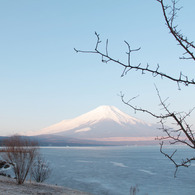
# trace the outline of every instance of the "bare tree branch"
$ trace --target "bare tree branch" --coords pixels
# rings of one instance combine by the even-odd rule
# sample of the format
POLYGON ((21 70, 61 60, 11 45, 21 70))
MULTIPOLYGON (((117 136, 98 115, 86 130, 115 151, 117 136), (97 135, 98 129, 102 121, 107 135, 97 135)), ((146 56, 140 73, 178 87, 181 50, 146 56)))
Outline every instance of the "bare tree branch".
POLYGON ((46 180, 50 177, 51 171, 51 169, 48 162, 40 155, 39 154, 36 160, 33 164, 31 169, 31 173, 33 177, 36 182, 42 182, 46 180))
POLYGON ((174 24, 174 23, 176 16, 177 18, 177 13, 182 7, 177 8, 177 2, 176 0, 172 0, 172 6, 166 5, 164 4, 164 0, 157 0, 161 5, 163 13, 164 18, 166 22, 166 24, 171 33, 178 43, 185 51, 185 52, 181 58, 179 59, 190 59, 195 60, 195 56, 193 52, 194 52, 195 47, 194 43, 189 41, 188 38, 181 33, 180 30, 178 32, 177 28, 179 26, 174 24), (190 55, 188 56, 190 57, 185 57, 186 54, 190 55))
MULTIPOLYGON (((163 151, 163 141, 168 141, 170 145, 177 144, 182 144, 192 149, 195 149, 195 132, 192 128, 192 125, 189 125, 186 120, 190 115, 194 109, 194 108, 187 112, 181 112, 171 111, 167 102, 167 99, 163 100, 160 95, 159 91, 156 86, 157 93, 160 103, 160 114, 156 114, 150 110, 135 106, 130 103, 137 97, 134 97, 127 101, 124 98, 124 94, 121 93, 120 95, 122 102, 128 106, 136 112, 142 112, 146 113, 159 120, 161 126, 160 130, 165 133, 165 136, 158 137, 155 139, 162 141, 160 149, 160 152, 173 162, 176 168, 174 176, 176 176, 177 171, 179 167, 190 167, 191 161, 195 161, 195 157, 188 158, 182 159, 180 163, 175 161, 174 156, 177 151, 176 150, 170 155, 163 151), (166 124, 169 119, 173 122, 174 128, 171 128, 164 124, 166 124)), ((113 62, 125 68, 124 69, 121 76, 125 76, 129 71, 134 70, 139 71, 143 74, 147 73, 151 73, 153 77, 161 76, 159 77, 164 78, 177 83, 179 90, 180 88, 180 84, 184 84, 186 86, 195 85, 195 79, 189 79, 188 76, 180 72, 178 77, 172 76, 160 71, 160 66, 157 64, 156 68, 150 68, 149 64, 142 66, 141 62, 137 65, 133 65, 131 59, 131 55, 135 52, 139 51, 142 48, 132 49, 128 42, 124 41, 127 46, 127 62, 125 63, 122 62, 109 55, 108 48, 108 39, 106 42, 106 51, 104 52, 98 48, 101 43, 100 35, 95 32, 97 40, 95 45, 95 49, 87 51, 83 50, 73 49, 77 52, 82 53, 96 54, 100 56, 103 63, 113 62)), ((187 36, 184 36, 178 28, 178 25, 175 24, 175 20, 179 11, 181 7, 177 8, 177 0, 171 0, 171 5, 165 5, 163 0, 155 0, 160 3, 163 15, 166 25, 169 29, 170 33, 175 39, 180 47, 184 49, 183 56, 179 58, 182 59, 191 60, 195 61, 195 56, 194 54, 195 46, 193 41, 189 41, 187 36)))
POLYGON ((34 141, 21 136, 15 135, 17 136, 12 136, 4 141, 3 147, 4 153, 2 154, 2 158, 7 162, 13 166, 13 168, 16 178, 17 183, 19 184, 23 184, 29 172, 34 161, 34 160, 38 154, 38 146, 37 142, 34 141))
MULTIPOLYGON (((161 124, 161 128, 158 129, 162 130, 166 135, 166 136, 157 137, 156 140, 161 140, 159 141, 168 140, 171 145, 176 144, 183 144, 193 149, 195 149, 195 147, 194 130, 192 130, 190 125, 187 123, 185 119, 190 116, 191 112, 195 109, 190 110, 188 113, 181 112, 183 113, 175 112, 171 112, 168 108, 168 104, 165 103, 167 99, 163 100, 162 99, 160 95, 159 91, 156 87, 157 94, 160 102, 160 105, 165 113, 158 114, 155 114, 147 109, 139 108, 136 106, 131 105, 131 101, 135 99, 135 97, 127 101, 124 98, 124 94, 121 93, 121 98, 123 103, 130 107, 136 112, 143 112, 148 114, 155 118, 159 119, 159 123, 161 124), (176 125, 177 129, 170 128, 165 126, 167 119, 171 119, 176 125)), ((176 178, 176 175, 178 168, 182 166, 185 167, 189 167, 191 162, 191 161, 195 160, 195 157, 185 159, 182 159, 181 163, 176 163, 176 162, 173 157, 177 150, 174 151, 172 155, 169 155, 162 150, 163 145, 163 141, 161 144, 160 151, 163 154, 169 159, 172 161, 175 166, 176 170, 174 175, 176 178)))
POLYGON ((146 67, 140 65, 142 64, 140 63, 137 65, 132 65, 131 60, 131 56, 132 52, 136 52, 140 50, 142 48, 132 49, 131 50, 129 43, 125 41, 124 41, 128 48, 128 52, 126 52, 127 56, 128 56, 127 61, 127 63, 124 63, 108 55, 108 39, 106 42, 106 52, 104 53, 99 50, 99 44, 101 43, 100 39, 100 35, 95 32, 95 33, 97 40, 94 50, 84 51, 86 50, 79 50, 74 48, 75 51, 79 53, 87 53, 96 54, 100 55, 103 63, 113 62, 119 64, 119 65, 124 67, 124 69, 121 75, 121 77, 125 76, 130 70, 134 70, 141 71, 142 75, 143 74, 146 72, 147 72, 151 73, 153 77, 159 76, 162 78, 166 78, 177 83, 179 87, 179 84, 183 84, 186 86, 191 85, 195 85, 195 83, 194 79, 189 80, 187 76, 185 76, 181 71, 178 78, 171 76, 159 71, 160 66, 158 64, 156 68, 157 69, 150 69, 148 64, 147 63, 146 67))
POLYGON ((164 152, 162 148, 163 148, 163 143, 164 142, 160 143, 160 152, 166 157, 174 164, 176 169, 175 170, 174 176, 175 178, 179 167, 189 167, 191 165, 191 161, 194 161, 195 159, 195 157, 189 158, 191 159, 185 158, 187 159, 182 159, 181 163, 178 164, 174 159, 173 156, 174 158, 174 154, 178 151, 176 150, 170 155, 168 155, 168 154, 164 152))

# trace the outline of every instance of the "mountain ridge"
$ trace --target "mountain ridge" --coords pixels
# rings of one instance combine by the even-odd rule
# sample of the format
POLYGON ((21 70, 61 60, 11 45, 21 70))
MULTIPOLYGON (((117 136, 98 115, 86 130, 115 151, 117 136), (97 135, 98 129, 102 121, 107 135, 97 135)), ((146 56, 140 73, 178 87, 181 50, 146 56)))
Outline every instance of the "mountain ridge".
POLYGON ((154 130, 154 126, 150 124, 138 119, 131 116, 121 111, 117 107, 104 105, 98 107, 95 109, 72 119, 64 120, 60 122, 45 128, 41 129, 36 135, 51 134, 60 136, 64 136, 79 139, 96 140, 96 139, 100 140, 101 139, 106 140, 104 139, 112 140, 112 138, 121 137, 119 138, 126 137, 153 137, 157 136, 154 130))

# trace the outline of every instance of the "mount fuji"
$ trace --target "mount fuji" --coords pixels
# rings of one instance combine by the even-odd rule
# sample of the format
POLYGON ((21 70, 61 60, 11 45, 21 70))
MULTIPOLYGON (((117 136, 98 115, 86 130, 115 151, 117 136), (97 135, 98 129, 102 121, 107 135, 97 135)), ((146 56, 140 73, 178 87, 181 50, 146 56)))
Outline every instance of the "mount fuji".
POLYGON ((154 140, 157 134, 156 125, 149 124, 143 121, 130 116, 128 114, 124 113, 117 108, 113 106, 101 106, 87 113, 73 119, 65 120, 58 123, 42 129, 35 135, 49 135, 66 137, 71 138, 84 140, 107 141, 141 141, 154 140))

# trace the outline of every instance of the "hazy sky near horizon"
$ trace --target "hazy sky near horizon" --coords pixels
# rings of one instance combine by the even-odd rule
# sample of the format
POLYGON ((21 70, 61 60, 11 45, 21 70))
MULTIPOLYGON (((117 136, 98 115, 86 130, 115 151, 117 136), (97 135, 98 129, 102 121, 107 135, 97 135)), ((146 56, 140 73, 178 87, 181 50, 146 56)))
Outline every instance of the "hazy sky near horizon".
MULTIPOLYGON (((96 42, 95 31, 99 33, 102 41, 101 48, 105 49, 105 40, 109 38, 109 51, 110 55, 124 62, 127 60, 125 40, 134 48, 142 47, 140 51, 132 55, 132 63, 136 65, 140 63, 154 67, 159 64, 160 70, 172 75, 179 75, 181 70, 191 78, 195 77, 194 73, 195 67, 192 61, 178 60, 183 52, 169 33, 164 21, 159 3, 155 0, 105 0, 84 0, 80 1, 72 0, 0 0, 0 118, 0 135, 8 135, 23 131, 35 131, 63 120, 76 117, 101 105, 112 105, 132 116, 150 122, 155 122, 152 118, 142 113, 136 113, 121 102, 119 95, 120 91, 124 92, 127 99, 140 95, 133 103, 158 113, 159 109, 159 103, 154 84, 159 88, 162 98, 168 97, 171 104, 170 108, 179 111, 187 111, 195 106, 194 100, 195 94, 193 86, 189 87, 181 86, 182 90, 178 90, 177 84, 165 79, 154 78, 149 74, 141 75, 141 72, 131 71, 121 79, 122 67, 112 63, 105 64, 101 63, 101 59, 98 55, 75 53, 74 48, 85 50, 93 50, 96 42)), ((180 30, 192 40, 195 38, 194 14, 195 0, 182 0, 178 4, 184 7, 179 13, 177 20, 180 30)), ((193 124, 194 113, 189 121, 193 124)))

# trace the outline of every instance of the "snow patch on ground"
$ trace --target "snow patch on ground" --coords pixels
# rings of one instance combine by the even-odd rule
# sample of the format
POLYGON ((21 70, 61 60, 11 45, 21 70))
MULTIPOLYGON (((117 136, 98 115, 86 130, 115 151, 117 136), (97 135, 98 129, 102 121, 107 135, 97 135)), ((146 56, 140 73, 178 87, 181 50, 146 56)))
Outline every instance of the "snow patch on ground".
POLYGON ((68 188, 63 187, 59 186, 44 184, 37 183, 28 181, 21 185, 18 185, 14 179, 2 176, 0 176, 0 184, 1 182, 0 189, 0 194, 7 195, 39 195, 37 194, 42 195, 91 195, 88 193, 82 192, 68 188))

